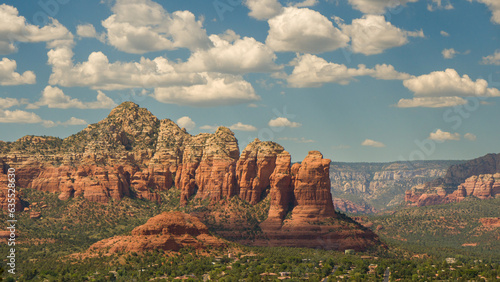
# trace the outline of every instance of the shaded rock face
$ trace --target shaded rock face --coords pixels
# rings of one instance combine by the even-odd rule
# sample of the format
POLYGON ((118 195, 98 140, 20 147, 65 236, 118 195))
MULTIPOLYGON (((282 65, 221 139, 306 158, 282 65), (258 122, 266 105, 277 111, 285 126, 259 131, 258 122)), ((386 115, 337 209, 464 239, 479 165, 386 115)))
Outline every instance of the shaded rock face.
POLYGON ((375 213, 378 211, 365 203, 358 204, 351 201, 339 198, 333 198, 333 202, 336 209, 340 211, 351 213, 360 214, 368 214, 375 213))
POLYGON ((480 158, 461 164, 451 166, 444 177, 414 187, 405 193, 405 201, 408 205, 417 206, 422 206, 447 203, 460 201, 467 197, 473 196, 482 199, 497 197, 500 193, 500 154, 489 154, 480 158))
POLYGON ((238 184, 240 189, 239 194, 240 198, 245 200, 252 204, 260 202, 264 192, 270 185, 270 178, 276 166, 276 159, 278 154, 284 151, 283 147, 273 142, 262 142, 258 139, 256 139, 245 148, 241 155, 236 167, 238 184))
POLYGON ((338 218, 333 206, 330 188, 329 172, 330 160, 326 159, 317 151, 311 151, 301 164, 296 163, 290 168, 290 156, 286 151, 277 156, 276 168, 271 176, 271 204, 268 218, 260 226, 266 237, 266 240, 256 240, 254 245, 275 246, 308 247, 316 248, 342 250, 353 248, 357 250, 361 250, 381 244, 376 235, 369 230, 362 228, 358 223, 338 218), (286 212, 291 212, 291 218, 285 219, 286 212))
POLYGON ((195 198, 205 199, 209 199, 213 202, 236 195, 238 192, 236 182, 236 162, 239 156, 239 151, 238 144, 233 132, 224 127, 219 127, 214 134, 202 134, 186 139, 184 143, 185 147, 182 160, 182 164, 177 172, 176 181, 176 187, 181 190, 181 204, 184 205, 188 202, 189 198, 196 194, 195 198))
POLYGON ((166 212, 151 218, 143 225, 139 226, 132 230, 132 236, 117 236, 97 242, 90 247, 88 253, 100 253, 111 254, 123 252, 134 252, 141 253, 160 249, 168 251, 178 251, 184 247, 192 247, 196 249, 204 249, 210 246, 219 248, 227 246, 226 242, 210 235, 207 228, 198 218, 179 212, 166 212))

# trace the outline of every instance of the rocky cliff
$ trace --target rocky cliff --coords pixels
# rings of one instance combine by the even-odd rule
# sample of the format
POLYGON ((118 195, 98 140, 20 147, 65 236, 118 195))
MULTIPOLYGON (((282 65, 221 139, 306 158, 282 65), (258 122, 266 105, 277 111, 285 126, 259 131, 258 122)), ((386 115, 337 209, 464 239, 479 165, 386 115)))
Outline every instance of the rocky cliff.
POLYGON ((422 206, 447 203, 460 201, 467 197, 476 197, 482 199, 496 197, 500 196, 500 154, 489 154, 482 157, 469 161, 465 163, 451 166, 447 171, 445 176, 423 184, 412 187, 412 189, 406 192, 405 201, 408 205, 418 206, 422 206))
POLYGON ((335 206, 337 210, 350 213, 373 213, 396 207, 404 203, 405 192, 415 186, 445 175, 447 167, 458 162, 454 161, 415 161, 413 162, 373 163, 340 163, 332 162, 330 169, 330 177, 335 206))
MULTIPOLYGON (((307 247, 318 247, 341 250, 348 248, 363 249, 380 244, 375 234, 346 218, 337 216, 333 205, 329 176, 330 160, 324 159, 320 152, 311 151, 302 163, 291 164, 291 156, 278 143, 255 140, 246 147, 240 155, 238 143, 232 131, 224 127, 219 127, 214 134, 203 133, 193 136, 170 120, 159 120, 148 111, 131 102, 125 102, 112 110, 108 117, 67 138, 26 136, 14 142, 0 142, 0 160, 5 171, 9 167, 15 167, 18 186, 59 194, 59 199, 67 200, 73 197, 82 197, 90 201, 104 203, 120 200, 124 197, 142 198, 161 203, 161 193, 174 187, 180 190, 180 205, 206 205, 198 215, 206 223, 216 217, 222 219, 211 225, 216 230, 220 226, 230 233, 218 232, 222 236, 237 233, 241 230, 256 227, 251 232, 255 237, 246 243, 307 247), (265 216, 257 222, 246 214, 251 206, 261 206, 265 216), (228 204, 236 198, 246 207, 233 207, 228 204), (214 209, 222 209, 223 213, 214 209)), ((101 244, 118 250, 127 249, 127 246, 113 247, 117 241, 112 239, 101 244)), ((166 237, 152 245, 173 245, 173 240, 166 237)), ((0 200, 0 204, 5 202, 5 194, 0 200)))

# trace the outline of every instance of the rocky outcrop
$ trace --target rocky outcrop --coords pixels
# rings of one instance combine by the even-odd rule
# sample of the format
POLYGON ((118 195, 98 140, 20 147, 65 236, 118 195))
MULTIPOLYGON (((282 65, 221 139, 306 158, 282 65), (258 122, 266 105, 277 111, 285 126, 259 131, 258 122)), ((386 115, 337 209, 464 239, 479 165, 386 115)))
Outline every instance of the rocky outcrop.
POLYGON ((439 178, 421 185, 417 185, 410 190, 406 192, 405 201, 408 205, 417 206, 422 206, 447 203, 460 201, 468 197, 475 197, 480 199, 484 199, 496 197, 500 194, 500 154, 489 154, 480 158, 461 164, 451 166, 443 178, 439 178))
POLYGON ((214 134, 202 134, 186 139, 184 143, 185 147, 182 160, 182 166, 178 169, 176 179, 176 187, 181 190, 181 204, 185 205, 191 196, 196 195, 195 197, 201 199, 209 199, 214 202, 215 201, 237 195, 238 191, 236 180, 236 163, 239 156, 239 151, 238 144, 233 132, 224 127, 219 127, 214 134))
POLYGON ((142 253, 159 249, 167 251, 178 251, 184 247, 191 247, 197 249, 204 249, 208 247, 223 247, 227 246, 226 242, 210 235, 207 228, 198 218, 179 212, 166 212, 151 218, 145 224, 135 228, 130 236, 117 236, 97 242, 90 247, 88 253, 98 253, 111 254, 125 252, 131 252, 142 253))
POLYGON ((256 240, 255 245, 305 247, 342 250, 351 248, 363 250, 380 244, 376 235, 369 230, 363 228, 356 222, 338 217, 334 209, 330 188, 329 172, 330 160, 324 159, 319 151, 311 151, 301 164, 296 163, 288 170, 289 156, 285 152, 279 156, 276 168, 272 175, 271 204, 268 219, 260 225, 267 240, 256 240), (282 194, 287 189, 293 190, 293 199, 282 194), (288 219, 283 217, 288 209, 292 215, 288 219), (284 187, 286 183, 290 183, 289 188, 284 187), (291 177, 288 176, 291 171, 291 177))
POLYGON ((270 178, 276 166, 276 159, 278 154, 284 151, 283 147, 273 142, 262 142, 258 139, 256 139, 244 149, 237 163, 236 169, 237 173, 237 179, 240 190, 239 194, 240 198, 247 201, 251 204, 255 204, 261 201, 264 192, 270 185, 270 178))

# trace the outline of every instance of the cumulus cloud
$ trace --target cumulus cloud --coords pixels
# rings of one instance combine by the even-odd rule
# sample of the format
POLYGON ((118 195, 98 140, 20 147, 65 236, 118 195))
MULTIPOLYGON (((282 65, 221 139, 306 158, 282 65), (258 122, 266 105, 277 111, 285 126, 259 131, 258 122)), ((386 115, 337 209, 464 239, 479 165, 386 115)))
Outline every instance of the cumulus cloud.
POLYGON ((464 138, 470 141, 476 141, 477 137, 477 136, 471 133, 466 133, 464 136, 464 138))
POLYGON ((186 86, 162 87, 156 88, 152 96, 157 100, 164 103, 202 107, 225 105, 230 105, 259 100, 259 96, 255 94, 255 90, 250 83, 246 81, 240 76, 226 74, 212 73, 202 73, 203 78, 207 81, 205 84, 186 86))
POLYGON ((451 35, 445 31, 440 31, 440 34, 444 37, 448 37, 451 35))
POLYGON ((484 57, 483 56, 482 64, 495 65, 500 65, 500 49, 498 50, 496 50, 494 54, 484 57))
POLYGON ((237 123, 230 126, 229 125, 229 129, 236 131, 255 131, 258 129, 255 126, 244 124, 240 122, 237 123))
POLYGON ((294 128, 299 127, 302 125, 299 123, 290 121, 288 118, 282 117, 278 117, 274 119, 273 119, 268 122, 268 125, 271 127, 289 127, 294 128))
POLYGON ((196 124, 190 117, 186 116, 185 116, 183 117, 182 117, 177 120, 177 124, 182 128, 182 127, 186 129, 186 130, 190 130, 195 128, 196 124))
POLYGON ((6 109, 14 106, 18 106, 22 104, 22 101, 18 100, 19 99, 12 98, 6 97, 8 98, 1 98, 0 96, 0 109, 6 109))
POLYGON ((317 5, 320 2, 317 0, 304 0, 304 1, 297 3, 292 6, 296 7, 308 7, 317 5))
POLYGON ((363 146, 367 146, 372 147, 379 148, 386 147, 384 146, 386 145, 381 142, 375 141, 370 139, 366 139, 360 144, 363 146))
POLYGON ((43 121, 39 116, 32 112, 30 112, 19 110, 9 111, 11 110, 0 110, 0 123, 42 123, 43 121))
POLYGON ((91 102, 83 102, 78 99, 67 96, 60 88, 51 86, 46 86, 42 93, 42 97, 36 102, 27 106, 28 109, 34 109, 38 108, 42 106, 46 106, 49 108, 55 108, 66 109, 70 108, 89 109, 107 109, 114 108, 116 105, 112 99, 105 95, 102 91, 98 91, 97 101, 91 102))
POLYGON ((181 71, 192 72, 201 72, 208 71, 228 73, 266 72, 274 72, 283 68, 275 64, 276 56, 273 50, 264 44, 251 37, 240 38, 232 30, 228 30, 225 34, 219 35, 211 35, 210 39, 214 47, 206 50, 201 50, 195 51, 185 63, 179 65, 178 69, 181 71))
POLYGON ((378 15, 364 15, 362 18, 354 19, 350 25, 344 24, 340 18, 336 18, 337 23, 344 33, 351 37, 351 46, 354 53, 361 53, 367 55, 381 54, 386 49, 402 46, 408 43, 408 37, 424 37, 424 34, 422 30, 414 32, 406 31, 396 27, 385 20, 384 16, 378 15))
POLYGON ((482 3, 488 6, 488 7, 492 12, 492 16, 491 21, 497 24, 500 24, 500 1, 496 0, 467 0, 470 2, 476 1, 477 2, 482 3))
POLYGON ((448 141, 453 140, 457 141, 460 140, 460 134, 456 133, 452 133, 443 131, 441 129, 437 129, 436 132, 431 132, 428 138, 428 139, 440 142, 448 141))
POLYGON ((2 27, 0 30, 0 55, 10 54, 16 52, 18 49, 14 42, 47 42, 49 47, 58 44, 71 44, 73 41, 73 35, 62 25, 55 19, 51 19, 51 23, 41 28, 35 25, 29 24, 23 16, 19 16, 17 8, 3 3, 0 7, 0 26, 2 27))
POLYGON ((281 14, 272 18, 268 22, 270 27, 267 39, 266 44, 276 51, 284 52, 289 51, 293 52, 314 53, 320 53, 335 50, 346 46, 349 41, 349 37, 333 26, 332 22, 320 13, 307 8, 286 7, 281 14))
POLYGON ((301 88, 306 87, 319 87, 326 83, 336 83, 346 85, 356 77, 359 76, 370 76, 377 79, 388 80, 401 80, 410 78, 409 74, 397 72, 392 65, 385 65, 387 64, 377 65, 371 69, 366 67, 365 65, 358 65, 358 68, 347 68, 345 65, 329 62, 317 56, 309 54, 297 56, 291 63, 294 67, 292 74, 288 76, 287 81, 291 87, 301 88))
POLYGON ((283 8, 281 4, 280 4, 278 0, 247 0, 243 2, 250 10, 248 15, 258 20, 266 20, 271 18, 281 13, 283 8))
POLYGON ((7 58, 3 58, 0 62, 0 85, 4 86, 11 85, 32 84, 36 83, 36 75, 31 71, 26 71, 21 74, 16 72, 17 67, 17 63, 15 60, 11 60, 7 58))
POLYGON ((101 52, 92 52, 86 61, 74 65, 72 61, 73 53, 71 49, 66 47, 52 49, 48 53, 48 62, 52 67, 52 73, 49 80, 50 84, 68 87, 79 86, 85 86, 94 89, 112 90, 130 88, 147 88, 177 85, 191 85, 205 82, 206 80, 198 74, 194 73, 181 73, 176 70, 173 64, 163 57, 158 57, 152 60, 142 57, 139 62, 123 62, 117 61, 111 63, 106 55, 101 52))
POLYGON ((349 4, 353 5, 353 8, 360 11, 365 14, 382 14, 388 9, 393 9, 401 5, 405 5, 409 3, 417 2, 419 0, 400 0, 396 1, 384 0, 349 0, 349 4))
POLYGON ((478 79, 474 81, 467 75, 460 76, 455 69, 447 69, 444 71, 436 71, 429 74, 409 78, 403 82, 404 86, 413 92, 415 96, 422 97, 454 97, 452 96, 467 97, 477 96, 486 97, 496 97, 500 96, 500 91, 495 88, 488 88, 488 82, 483 79, 478 79))
POLYGON ((455 55, 460 54, 460 52, 457 52, 455 49, 451 48, 449 49, 444 49, 442 52, 443 57, 446 59, 451 59, 455 57, 455 55))
POLYGON ((91 24, 85 24, 83 25, 78 25, 77 28, 77 35, 81 37, 82 38, 95 38, 104 43, 105 41, 106 36, 104 33, 98 34, 95 29, 95 27, 91 24))
POLYGON ((169 14, 161 5, 150 0, 117 0, 115 4, 112 8, 113 14, 101 23, 106 30, 109 44, 124 52, 139 54, 154 51, 167 50, 171 50, 179 48, 187 48, 193 50, 200 48, 209 48, 210 42, 203 27, 202 21, 195 18, 194 14, 188 11, 177 11, 169 14))
POLYGON ((455 106, 467 104, 467 100, 460 97, 418 97, 420 98, 406 99, 402 99, 398 102, 397 107, 402 108, 427 107, 428 108, 454 107, 455 106))

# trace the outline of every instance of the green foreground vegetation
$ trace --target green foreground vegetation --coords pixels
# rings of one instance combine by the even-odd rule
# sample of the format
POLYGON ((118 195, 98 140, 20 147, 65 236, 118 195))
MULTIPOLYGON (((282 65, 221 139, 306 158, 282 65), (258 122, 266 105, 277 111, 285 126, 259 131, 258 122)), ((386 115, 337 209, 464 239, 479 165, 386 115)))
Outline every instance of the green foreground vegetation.
MULTIPOLYGON (((384 241, 388 243, 388 250, 374 250, 363 253, 346 254, 342 252, 296 248, 280 248, 249 247, 233 244, 227 249, 208 249, 200 251, 185 248, 178 252, 155 251, 144 254, 128 253, 98 257, 76 257, 74 253, 85 253, 89 246, 97 241, 117 235, 129 234, 132 229, 163 211, 176 209, 187 212, 198 212, 204 208, 201 202, 179 209, 179 192, 175 189, 162 193, 163 204, 159 205, 148 201, 125 198, 121 201, 112 201, 106 205, 89 202, 80 198, 60 201, 55 194, 42 192, 31 189, 20 189, 24 199, 32 205, 32 211, 41 211, 43 217, 31 220, 28 212, 18 213, 18 243, 16 247, 16 275, 8 276, 5 258, 10 247, 1 243, 0 252, 4 257, 0 276, 7 281, 151 281, 170 281, 183 278, 189 281, 278 281, 283 278, 292 281, 322 281, 325 277, 333 281, 381 281, 387 274, 391 280, 416 281, 447 280, 460 281, 492 281, 500 276, 500 258, 493 253, 500 249, 497 241, 490 244, 491 252, 486 248, 470 254, 457 252, 447 244, 443 244, 436 254, 430 251, 434 245, 425 246, 409 242, 401 242, 381 233, 384 241)), ((405 234, 414 234, 403 222, 418 213, 409 208, 390 215, 369 218, 378 224, 385 223, 383 231, 389 234, 398 228, 405 234)), ((464 220, 472 220, 478 215, 490 214, 478 207, 481 212, 468 218, 464 213, 471 213, 478 202, 465 202, 454 206, 456 218, 463 216, 464 220)), ((422 234, 434 234, 436 238, 446 236, 436 231, 441 229, 412 221, 411 227, 420 226, 422 234)), ((496 200, 483 202, 491 209, 499 204, 496 200)), ((482 240, 494 239, 489 237, 478 237, 482 240)), ((8 219, 5 214, 1 218, 4 222, 8 219)), ((262 213, 257 213, 256 217, 262 217, 262 213)), ((447 210, 444 206, 437 209, 447 210)))

